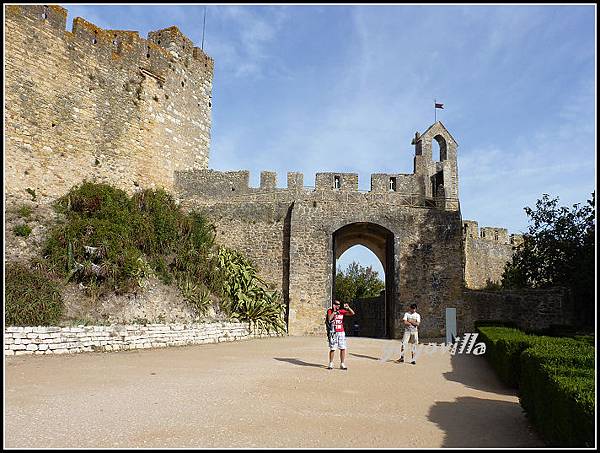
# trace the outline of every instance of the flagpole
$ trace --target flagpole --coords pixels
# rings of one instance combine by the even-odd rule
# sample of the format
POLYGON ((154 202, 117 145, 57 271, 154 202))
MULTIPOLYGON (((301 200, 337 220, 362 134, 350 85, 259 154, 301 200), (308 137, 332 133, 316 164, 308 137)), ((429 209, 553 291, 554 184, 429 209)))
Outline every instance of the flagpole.
POLYGON ((434 99, 434 125, 437 121, 437 117, 436 104, 436 99, 434 99))
POLYGON ((202 40, 201 49, 203 52, 204 40, 205 29, 206 15, 206 7, 205 5, 204 12, 203 26, 202 35, 202 40))

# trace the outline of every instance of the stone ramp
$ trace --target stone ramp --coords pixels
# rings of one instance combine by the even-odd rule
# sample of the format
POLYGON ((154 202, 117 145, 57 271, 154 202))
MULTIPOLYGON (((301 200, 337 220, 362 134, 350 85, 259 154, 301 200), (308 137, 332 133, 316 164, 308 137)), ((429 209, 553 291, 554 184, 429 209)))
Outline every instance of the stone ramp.
POLYGON ((349 337, 347 370, 326 370, 327 346, 325 337, 283 337, 184 347, 61 356, 27 356, 6 358, 5 377, 5 447, 107 448, 140 447, 227 447, 240 448, 263 447, 390 447, 539 447, 544 445, 529 427, 514 391, 501 385, 482 356, 451 356, 446 353, 422 354, 416 365, 379 360, 393 349, 399 348, 399 341, 349 337))

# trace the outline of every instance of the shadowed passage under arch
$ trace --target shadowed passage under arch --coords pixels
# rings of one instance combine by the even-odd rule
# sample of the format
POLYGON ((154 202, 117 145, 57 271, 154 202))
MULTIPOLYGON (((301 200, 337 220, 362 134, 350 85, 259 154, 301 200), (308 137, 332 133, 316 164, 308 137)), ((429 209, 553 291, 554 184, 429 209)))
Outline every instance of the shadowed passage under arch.
POLYGON ((366 301, 358 302, 364 307, 357 306, 357 315, 348 319, 347 334, 380 338, 389 338, 392 331, 393 295, 395 286, 394 267, 394 236, 392 232, 377 224, 365 222, 358 222, 346 225, 333 233, 333 274, 332 297, 334 296, 337 261, 345 251, 357 245, 362 245, 374 253, 382 264, 385 277, 385 289, 379 297, 366 301))

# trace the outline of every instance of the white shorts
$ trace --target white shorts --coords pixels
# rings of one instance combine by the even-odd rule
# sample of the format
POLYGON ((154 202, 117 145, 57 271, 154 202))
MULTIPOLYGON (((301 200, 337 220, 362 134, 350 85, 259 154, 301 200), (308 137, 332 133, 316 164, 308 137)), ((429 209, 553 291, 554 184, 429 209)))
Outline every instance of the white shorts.
POLYGON ((404 344, 408 344, 406 343, 410 342, 414 344, 418 344, 418 331, 416 330, 412 331, 408 330, 405 330, 402 342, 404 344))
POLYGON ((346 341, 345 332, 336 332, 328 336, 329 350, 341 349, 345 350, 347 346, 346 345, 346 341))

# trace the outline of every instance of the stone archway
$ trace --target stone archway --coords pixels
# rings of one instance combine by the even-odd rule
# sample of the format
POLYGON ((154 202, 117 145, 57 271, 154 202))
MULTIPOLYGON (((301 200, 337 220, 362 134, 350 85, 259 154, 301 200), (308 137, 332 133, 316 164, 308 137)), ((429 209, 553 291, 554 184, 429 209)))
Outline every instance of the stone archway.
POLYGON ((373 301, 378 305, 372 309, 378 312, 367 321, 366 317, 361 319, 365 322, 370 322, 369 329, 363 331, 369 332, 369 336, 381 338, 393 338, 393 297, 395 285, 394 258, 394 234, 388 229, 377 224, 366 222, 356 222, 341 227, 332 234, 333 255, 332 272, 333 276, 332 293, 332 299, 335 291, 336 264, 339 257, 347 250, 356 245, 361 245, 372 251, 379 259, 383 267, 385 275, 385 290, 380 301, 373 301))

